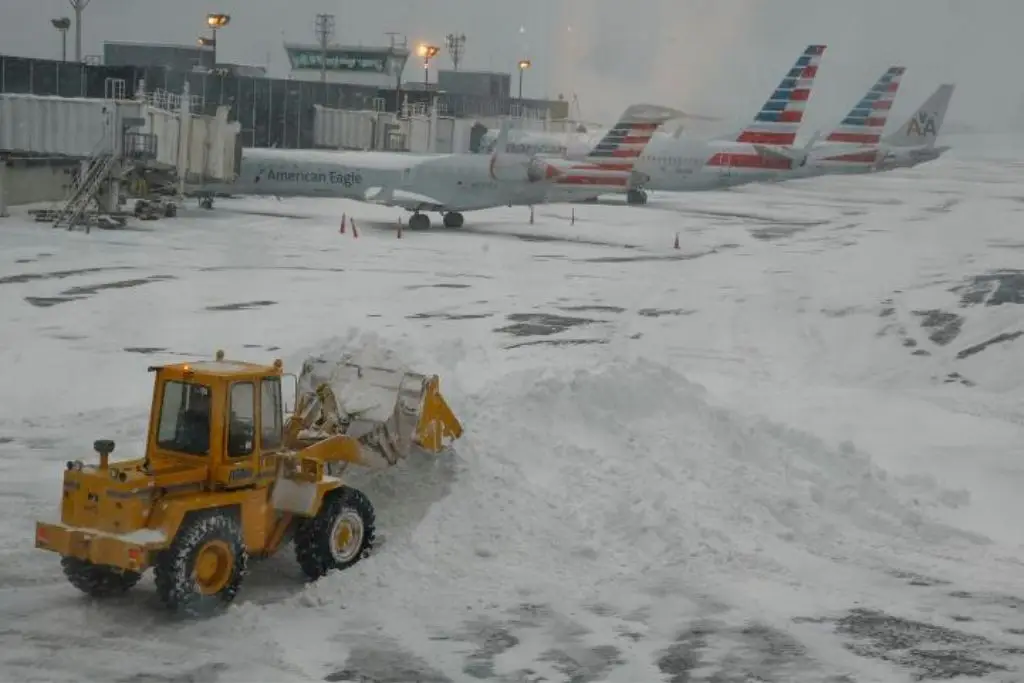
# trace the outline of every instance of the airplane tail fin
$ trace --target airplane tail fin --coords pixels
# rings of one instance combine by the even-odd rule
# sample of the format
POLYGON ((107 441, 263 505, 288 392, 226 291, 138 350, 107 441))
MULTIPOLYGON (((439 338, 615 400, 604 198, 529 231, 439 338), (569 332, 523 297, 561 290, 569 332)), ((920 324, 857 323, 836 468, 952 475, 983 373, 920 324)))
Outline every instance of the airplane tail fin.
POLYGON ((668 107, 644 104, 634 104, 627 108, 613 127, 609 128, 587 156, 586 161, 607 170, 632 171, 637 161, 659 127, 665 122, 684 116, 683 112, 668 107))
POLYGON ((876 145, 880 140, 905 70, 903 66, 892 66, 883 74, 856 105, 850 111, 837 127, 830 132, 825 140, 835 143, 849 143, 863 145, 876 145))
POLYGON ((783 79, 777 88, 763 105, 751 124, 746 127, 736 138, 736 142, 786 146, 793 146, 810 95, 826 45, 809 45, 783 79))
POLYGON ((892 147, 930 147, 934 146, 943 122, 955 88, 955 84, 942 84, 936 90, 906 122, 897 130, 882 139, 882 143, 892 147))
POLYGON ((493 154, 506 153, 509 141, 509 133, 511 126, 511 121, 508 117, 502 119, 499 129, 493 148, 493 154))

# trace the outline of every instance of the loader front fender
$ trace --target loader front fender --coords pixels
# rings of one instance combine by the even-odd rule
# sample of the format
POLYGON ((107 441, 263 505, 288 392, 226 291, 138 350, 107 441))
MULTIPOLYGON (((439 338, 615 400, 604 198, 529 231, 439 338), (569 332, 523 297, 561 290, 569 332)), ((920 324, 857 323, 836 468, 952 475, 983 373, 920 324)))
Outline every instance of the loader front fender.
POLYGON ((343 486, 342 480, 334 477, 325 476, 317 481, 306 481, 298 479, 281 478, 276 481, 271 495, 271 504, 276 510, 303 517, 313 517, 318 513, 327 495, 343 486))

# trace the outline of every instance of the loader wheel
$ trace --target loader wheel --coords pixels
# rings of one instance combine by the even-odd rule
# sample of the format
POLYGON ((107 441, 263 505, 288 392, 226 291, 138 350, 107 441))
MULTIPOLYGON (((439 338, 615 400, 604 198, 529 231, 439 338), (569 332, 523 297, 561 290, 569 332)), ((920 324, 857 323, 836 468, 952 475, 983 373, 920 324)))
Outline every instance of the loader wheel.
POLYGON ((141 578, 141 573, 105 565, 101 565, 77 558, 64 555, 61 559, 61 567, 68 580, 72 585, 88 595, 98 598, 109 597, 123 594, 135 586, 141 578))
POLYGON ((192 517, 183 523, 170 547, 159 554, 155 566, 155 579, 158 596, 169 609, 190 616, 207 616, 230 604, 235 597, 246 571, 248 556, 244 546, 242 531, 238 521, 231 515, 215 511, 192 517))
POLYGON ((372 504, 362 492, 348 487, 342 487, 327 494, 317 515, 307 520, 297 529, 294 539, 297 562, 310 580, 317 580, 332 570, 343 570, 353 565, 369 553, 375 539, 375 515, 372 504))

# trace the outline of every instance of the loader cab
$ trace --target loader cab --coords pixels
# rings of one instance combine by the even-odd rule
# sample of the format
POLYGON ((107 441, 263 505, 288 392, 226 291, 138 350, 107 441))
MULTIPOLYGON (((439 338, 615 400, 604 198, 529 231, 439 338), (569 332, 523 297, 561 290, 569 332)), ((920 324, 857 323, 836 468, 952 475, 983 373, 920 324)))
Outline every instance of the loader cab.
POLYGON ((233 489, 267 483, 273 478, 276 467, 275 453, 283 447, 282 374, 280 361, 271 366, 224 360, 219 353, 216 361, 154 366, 155 380, 145 466, 152 472, 177 473, 183 486, 205 484, 214 489, 233 489))

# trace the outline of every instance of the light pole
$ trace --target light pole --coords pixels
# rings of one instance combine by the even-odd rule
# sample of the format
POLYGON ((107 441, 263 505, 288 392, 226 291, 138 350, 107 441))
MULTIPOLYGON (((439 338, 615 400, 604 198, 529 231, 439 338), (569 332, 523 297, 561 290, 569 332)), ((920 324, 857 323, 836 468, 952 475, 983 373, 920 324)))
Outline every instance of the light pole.
POLYGON ((436 46, 428 44, 421 44, 418 49, 418 55, 424 59, 424 90, 428 90, 429 76, 429 70, 430 60, 439 53, 440 48, 436 46))
POLYGON ((81 63, 82 61, 82 17, 85 9, 92 0, 68 0, 75 14, 75 26, 76 30, 75 43, 75 61, 81 63))
POLYGON ((62 18, 51 19, 52 26, 61 33, 62 47, 62 62, 66 62, 67 52, 67 32, 71 25, 71 20, 67 17, 60 17, 62 18))
POLYGON ((522 59, 517 64, 519 71, 519 85, 518 98, 521 106, 522 103, 523 93, 522 94, 524 72, 532 66, 531 60, 527 59, 522 59))
POLYGON ((228 25, 230 21, 230 15, 221 13, 211 13, 207 15, 207 24, 212 32, 212 36, 210 44, 213 50, 213 62, 212 67, 216 69, 217 59, 217 31, 228 25))

